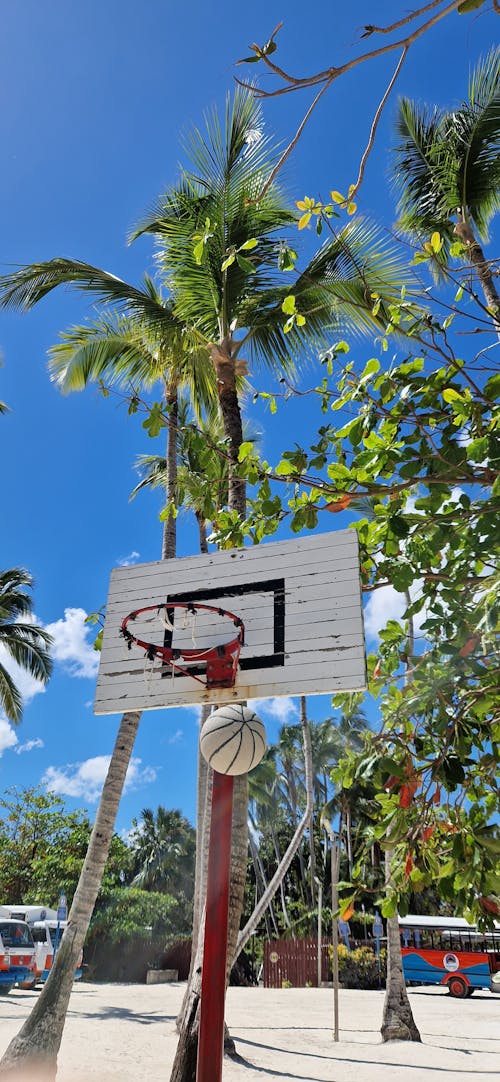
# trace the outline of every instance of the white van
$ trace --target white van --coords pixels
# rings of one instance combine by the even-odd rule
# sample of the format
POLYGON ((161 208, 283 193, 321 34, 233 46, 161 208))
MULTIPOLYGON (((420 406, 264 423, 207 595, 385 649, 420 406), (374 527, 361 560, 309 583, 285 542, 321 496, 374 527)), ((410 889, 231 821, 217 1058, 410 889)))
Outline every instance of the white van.
POLYGON ((35 980, 35 947, 30 927, 26 922, 8 917, 4 917, 0 911, 0 994, 7 995, 16 984, 26 988, 32 987, 35 980))
MULTIPOLYGON (((67 920, 57 920, 57 911, 44 906, 28 905, 0 906, 0 917, 3 912, 8 912, 12 919, 22 919, 28 924, 31 931, 34 943, 34 970, 36 983, 43 982, 47 979, 54 957, 67 925, 67 920)), ((80 979, 82 975, 82 961, 83 957, 81 953, 74 979, 80 979)), ((22 987, 29 987, 28 983, 22 987)))

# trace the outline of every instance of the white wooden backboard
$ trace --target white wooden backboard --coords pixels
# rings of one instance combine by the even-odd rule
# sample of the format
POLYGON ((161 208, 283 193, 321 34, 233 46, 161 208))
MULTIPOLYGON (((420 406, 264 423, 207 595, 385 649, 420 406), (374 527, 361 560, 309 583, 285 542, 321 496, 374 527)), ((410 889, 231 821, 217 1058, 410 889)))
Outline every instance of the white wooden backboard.
MULTIPOLYGON (((95 714, 101 714, 179 706, 206 702, 218 704, 249 699, 365 690, 366 685, 365 654, 357 536, 354 530, 343 531, 263 544, 256 546, 114 569, 111 576, 95 702, 95 714), (130 649, 120 631, 122 620, 131 612, 144 607, 188 600, 222 608, 244 619, 245 638, 234 688, 208 689, 191 678, 173 671, 168 664, 147 662, 144 650, 133 644, 130 649)), ((194 646, 211 646, 234 639, 235 625, 217 615, 200 613, 196 616, 194 646)), ((155 613, 135 618, 132 631, 137 638, 163 646, 166 632, 155 613)), ((193 647, 193 628, 181 609, 174 610, 173 648, 193 647)))

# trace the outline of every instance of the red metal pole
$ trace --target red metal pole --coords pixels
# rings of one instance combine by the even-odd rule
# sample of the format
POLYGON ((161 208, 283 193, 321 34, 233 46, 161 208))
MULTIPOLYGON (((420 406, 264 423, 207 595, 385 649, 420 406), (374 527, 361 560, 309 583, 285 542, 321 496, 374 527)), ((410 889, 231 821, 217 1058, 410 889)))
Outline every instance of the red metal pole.
POLYGON ((197 1068, 197 1082, 220 1082, 222 1078, 227 942, 232 814, 234 777, 214 772, 207 877, 207 892, 200 1011, 197 1068))

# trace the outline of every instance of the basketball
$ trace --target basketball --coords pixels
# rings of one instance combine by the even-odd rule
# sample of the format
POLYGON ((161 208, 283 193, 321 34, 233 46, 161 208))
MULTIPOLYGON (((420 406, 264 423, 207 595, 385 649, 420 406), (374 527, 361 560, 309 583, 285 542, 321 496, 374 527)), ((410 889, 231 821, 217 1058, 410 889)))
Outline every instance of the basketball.
POLYGON ((266 737, 264 723, 251 709, 240 704, 230 704, 222 707, 213 712, 203 724, 200 735, 200 746, 203 757, 211 767, 219 773, 229 775, 243 775, 256 767, 263 757, 266 747, 266 737))

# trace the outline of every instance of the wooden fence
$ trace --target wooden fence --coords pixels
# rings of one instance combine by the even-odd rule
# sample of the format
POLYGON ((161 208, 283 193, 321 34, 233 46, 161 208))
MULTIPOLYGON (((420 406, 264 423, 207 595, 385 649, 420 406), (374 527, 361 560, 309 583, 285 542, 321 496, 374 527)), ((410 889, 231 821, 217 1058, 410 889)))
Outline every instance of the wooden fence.
MULTIPOLYGON (((264 945, 263 975, 264 987, 273 988, 282 988, 284 982, 288 982, 293 987, 318 986, 318 944, 316 939, 289 939, 266 941, 264 945)), ((321 946, 321 983, 332 979, 331 968, 328 952, 328 947, 331 941, 323 939, 321 946)))

